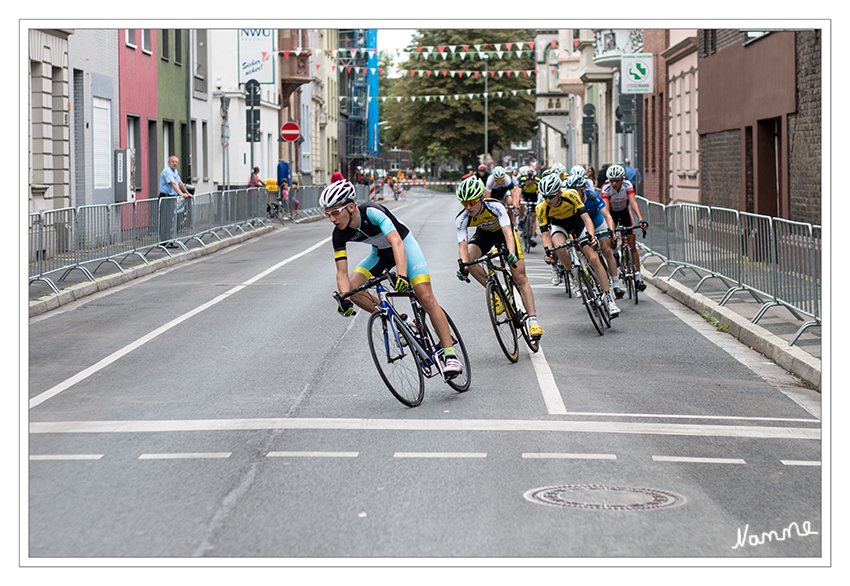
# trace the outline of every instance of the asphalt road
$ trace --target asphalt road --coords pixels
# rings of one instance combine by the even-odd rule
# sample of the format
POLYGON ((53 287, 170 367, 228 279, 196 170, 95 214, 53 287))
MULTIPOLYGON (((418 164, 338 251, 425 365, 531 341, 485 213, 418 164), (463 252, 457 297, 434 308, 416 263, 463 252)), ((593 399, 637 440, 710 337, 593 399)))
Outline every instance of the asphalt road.
MULTIPOLYGON (((822 556, 820 399, 771 363, 650 287, 637 305, 621 300, 622 315, 599 337, 579 301, 552 284, 538 247, 527 261, 540 323, 545 332, 538 355, 521 346, 519 362, 511 365, 498 348, 487 317, 483 288, 455 279, 457 251, 453 220, 459 208, 451 195, 413 192, 407 200, 387 204, 412 228, 429 262, 435 294, 463 334, 472 362, 472 389, 460 395, 438 380, 429 380, 423 404, 411 410, 394 399, 383 385, 368 352, 365 311, 348 320, 337 315, 329 221, 291 226, 95 295, 29 320, 29 453, 24 555, 34 558, 380 558, 425 560, 463 558, 493 563, 518 558, 555 562, 577 557, 598 565, 598 558, 816 558, 822 556)), ((355 242, 348 247, 352 267, 369 249, 355 242)))

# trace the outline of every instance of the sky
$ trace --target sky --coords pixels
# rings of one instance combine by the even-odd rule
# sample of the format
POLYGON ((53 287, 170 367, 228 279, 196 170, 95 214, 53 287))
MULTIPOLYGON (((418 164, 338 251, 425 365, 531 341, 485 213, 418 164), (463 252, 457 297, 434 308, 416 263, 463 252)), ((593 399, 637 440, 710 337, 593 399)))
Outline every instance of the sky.
POLYGON ((377 49, 382 50, 401 48, 408 45, 413 35, 416 31, 413 29, 378 29, 377 38, 377 49))

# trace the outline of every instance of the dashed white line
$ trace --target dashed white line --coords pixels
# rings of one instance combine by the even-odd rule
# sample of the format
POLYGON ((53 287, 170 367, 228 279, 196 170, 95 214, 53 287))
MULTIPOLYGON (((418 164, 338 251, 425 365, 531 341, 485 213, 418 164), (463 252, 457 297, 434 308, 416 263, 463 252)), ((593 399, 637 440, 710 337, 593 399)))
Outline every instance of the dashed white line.
POLYGON ((285 458, 292 457, 296 458, 300 457, 307 458, 356 458, 359 456, 359 452, 327 452, 305 451, 300 452, 286 451, 276 451, 267 453, 267 457, 278 457, 285 458))
POLYGON ((747 464, 743 459, 735 458, 720 458, 698 457, 657 456, 652 456, 653 461, 662 462, 696 463, 732 464, 747 464))
POLYGON ((396 452, 393 457, 396 458, 486 458, 487 454, 485 453, 474 453, 452 452, 396 452))
POLYGON ((521 458, 528 459, 569 459, 592 460, 615 460, 617 459, 616 455, 612 454, 573 453, 523 453, 521 458))
POLYGON ((781 460, 781 463, 788 466, 809 466, 820 467, 822 462, 818 461, 814 461, 792 460, 781 460))
POLYGON ((205 453, 155 453, 143 454, 139 456, 138 460, 153 460, 176 459, 225 459, 230 457, 232 453, 230 452, 225 453, 221 452, 207 452, 205 453))

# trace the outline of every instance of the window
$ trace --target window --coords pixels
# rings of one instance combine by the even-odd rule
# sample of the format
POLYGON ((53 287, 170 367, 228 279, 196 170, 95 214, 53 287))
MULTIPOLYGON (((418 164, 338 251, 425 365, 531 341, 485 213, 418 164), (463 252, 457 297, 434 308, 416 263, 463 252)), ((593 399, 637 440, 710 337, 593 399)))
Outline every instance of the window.
POLYGON ((207 31, 203 29, 194 32, 194 63, 193 67, 194 85, 194 91, 206 93, 207 89, 206 81, 207 71, 207 31))
POLYGON ((169 56, 169 31, 166 29, 162 29, 160 37, 160 54, 162 59, 168 60, 169 56))
POLYGON ((142 29, 142 50, 150 55, 152 52, 151 33, 151 29, 142 29))
POLYGON ((127 115, 127 147, 135 150, 136 164, 137 171, 134 175, 135 179, 135 183, 134 187, 138 190, 141 190, 141 175, 138 171, 142 151, 141 148, 141 122, 139 117, 127 115))
POLYGON ((182 60, 183 44, 183 31, 178 29, 174 31, 174 42, 175 50, 174 63, 178 65, 182 65, 183 59, 182 60))
POLYGON ((167 166, 169 157, 172 155, 176 155, 174 141, 174 125, 173 121, 163 121, 163 157, 162 161, 163 167, 167 166))
POLYGON ((202 121, 202 142, 201 147, 202 159, 201 163, 203 168, 203 180, 209 180, 208 155, 208 129, 206 121, 202 121))
POLYGON ((136 49, 136 29, 126 29, 125 34, 125 43, 127 46, 136 49))
POLYGON ((100 98, 92 97, 92 122, 93 172, 94 189, 108 189, 112 187, 112 162, 111 101, 100 98))

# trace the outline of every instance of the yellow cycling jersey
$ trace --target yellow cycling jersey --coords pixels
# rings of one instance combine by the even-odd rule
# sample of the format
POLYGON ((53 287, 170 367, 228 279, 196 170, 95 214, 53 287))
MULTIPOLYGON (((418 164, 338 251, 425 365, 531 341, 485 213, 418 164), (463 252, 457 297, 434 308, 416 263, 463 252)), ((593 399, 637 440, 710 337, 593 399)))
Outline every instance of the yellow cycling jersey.
POLYGON ((562 191, 560 204, 556 207, 550 206, 545 199, 536 208, 536 212, 541 232, 545 232, 550 230, 550 224, 570 229, 572 229, 584 223, 581 219, 581 214, 587 211, 578 192, 572 189, 562 191))
POLYGON ((486 231, 495 232, 500 232, 503 226, 511 226, 510 219, 506 207, 500 200, 489 198, 482 199, 484 205, 480 213, 475 216, 470 215, 466 209, 462 210, 456 217, 456 227, 458 238, 458 242, 468 241, 468 228, 473 226, 486 231))

